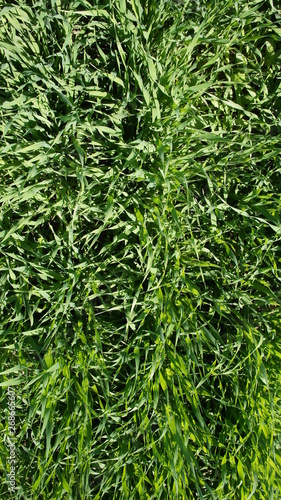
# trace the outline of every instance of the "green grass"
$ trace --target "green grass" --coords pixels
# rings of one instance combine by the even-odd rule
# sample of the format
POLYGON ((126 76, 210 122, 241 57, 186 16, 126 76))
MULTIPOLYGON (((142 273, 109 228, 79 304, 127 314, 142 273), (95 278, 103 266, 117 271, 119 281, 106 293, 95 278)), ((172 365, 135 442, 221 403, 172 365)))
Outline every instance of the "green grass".
POLYGON ((206 0, 156 1, 17 0, 0 2, 0 98, 1 122, 0 173, 1 210, 0 215, 0 318, 1 480, 0 490, 2 499, 160 499, 279 500, 281 493, 281 382, 280 369, 281 279, 281 176, 280 146, 281 120, 281 13, 279 1, 206 0), (14 385, 16 396, 17 493, 10 495, 6 478, 9 471, 7 386, 14 385))

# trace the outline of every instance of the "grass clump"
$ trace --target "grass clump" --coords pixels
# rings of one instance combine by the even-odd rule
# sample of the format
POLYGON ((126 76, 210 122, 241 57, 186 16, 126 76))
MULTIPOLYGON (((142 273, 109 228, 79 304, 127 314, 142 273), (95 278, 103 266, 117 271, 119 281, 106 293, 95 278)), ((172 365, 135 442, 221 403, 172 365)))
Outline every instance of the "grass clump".
MULTIPOLYGON (((13 384, 16 394, 17 498, 68 499, 278 499, 280 495, 280 300, 280 205, 280 94, 281 14, 276 1, 141 1, 34 0, 2 2, 0 14, 0 51, 1 153, 0 157, 1 231, 1 430, 6 436, 8 425, 7 387, 13 384)), ((5 442, 1 443, 2 498, 8 498, 9 453, 5 442)))

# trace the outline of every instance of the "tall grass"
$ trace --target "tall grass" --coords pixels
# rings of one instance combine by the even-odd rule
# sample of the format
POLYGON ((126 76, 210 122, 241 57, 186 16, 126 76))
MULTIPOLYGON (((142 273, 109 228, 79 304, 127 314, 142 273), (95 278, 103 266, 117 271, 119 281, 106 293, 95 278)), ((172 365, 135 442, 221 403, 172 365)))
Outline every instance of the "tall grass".
POLYGON ((0 3, 0 54, 1 152, 0 157, 1 381, 0 385, 1 415, 1 498, 11 498, 8 488, 9 458, 7 447, 8 410, 7 387, 13 385, 16 393, 17 491, 13 498, 36 499, 252 499, 278 500, 281 494, 280 417, 281 299, 280 274, 281 252, 280 112, 281 12, 278 0, 231 1, 97 0, 18 0, 0 3))

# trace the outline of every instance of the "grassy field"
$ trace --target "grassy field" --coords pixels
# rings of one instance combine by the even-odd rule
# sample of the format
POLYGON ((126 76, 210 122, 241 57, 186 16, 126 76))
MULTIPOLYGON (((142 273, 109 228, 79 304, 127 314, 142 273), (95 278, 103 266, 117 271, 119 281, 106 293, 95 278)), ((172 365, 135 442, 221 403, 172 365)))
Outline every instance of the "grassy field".
POLYGON ((279 500, 281 496, 281 372, 281 274, 281 156, 281 12, 279 0, 130 0, 17 0, 0 2, 0 108, 1 112, 0 177, 0 317, 1 499, 188 500, 279 500), (16 492, 9 491, 9 385, 16 395, 16 431, 13 437, 16 448, 16 492))

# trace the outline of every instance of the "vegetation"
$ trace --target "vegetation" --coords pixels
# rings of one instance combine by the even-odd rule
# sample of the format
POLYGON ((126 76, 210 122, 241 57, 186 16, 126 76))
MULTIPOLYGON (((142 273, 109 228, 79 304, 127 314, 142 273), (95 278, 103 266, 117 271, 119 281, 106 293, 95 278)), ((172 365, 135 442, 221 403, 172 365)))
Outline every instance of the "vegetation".
POLYGON ((0 2, 0 62, 1 146, 0 163, 1 375, 0 379, 1 419, 1 499, 162 499, 277 500, 281 494, 280 335, 281 307, 281 240, 280 117, 281 10, 278 0, 130 0, 17 0, 0 2), (8 493, 8 386, 14 386, 16 397, 17 494, 8 493))

